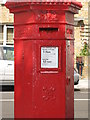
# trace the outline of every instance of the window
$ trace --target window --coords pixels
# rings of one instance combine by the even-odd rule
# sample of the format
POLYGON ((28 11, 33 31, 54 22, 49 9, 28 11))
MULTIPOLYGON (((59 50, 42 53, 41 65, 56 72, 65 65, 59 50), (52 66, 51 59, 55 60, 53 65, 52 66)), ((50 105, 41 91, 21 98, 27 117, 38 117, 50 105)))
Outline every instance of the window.
POLYGON ((4 26, 0 25, 0 45, 4 44, 3 43, 3 27, 4 26))
POLYGON ((0 47, 0 60, 9 60, 13 61, 14 59, 14 47, 0 47))
POLYGON ((13 39, 14 37, 14 27, 12 25, 8 25, 4 24, 3 27, 3 45, 13 45, 14 43, 13 39))
POLYGON ((3 47, 4 55, 4 60, 14 60, 14 48, 12 47, 3 47))
POLYGON ((7 37, 6 44, 13 44, 14 40, 13 42, 14 34, 14 28, 11 26, 7 26, 7 37))

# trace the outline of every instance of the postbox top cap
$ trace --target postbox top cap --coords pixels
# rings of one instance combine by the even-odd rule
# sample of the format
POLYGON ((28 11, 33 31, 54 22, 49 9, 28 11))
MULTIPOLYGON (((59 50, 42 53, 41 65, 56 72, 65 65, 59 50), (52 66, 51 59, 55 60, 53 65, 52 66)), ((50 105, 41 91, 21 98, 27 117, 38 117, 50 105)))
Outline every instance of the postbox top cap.
POLYGON ((61 3, 67 3, 65 4, 70 3, 71 5, 71 3, 81 8, 82 6, 82 4, 81 3, 76 1, 77 0, 7 0, 7 2, 13 3, 11 2, 19 3, 23 2, 21 3, 25 2, 23 3, 28 2, 33 4, 42 3, 58 3, 56 4, 61 3))

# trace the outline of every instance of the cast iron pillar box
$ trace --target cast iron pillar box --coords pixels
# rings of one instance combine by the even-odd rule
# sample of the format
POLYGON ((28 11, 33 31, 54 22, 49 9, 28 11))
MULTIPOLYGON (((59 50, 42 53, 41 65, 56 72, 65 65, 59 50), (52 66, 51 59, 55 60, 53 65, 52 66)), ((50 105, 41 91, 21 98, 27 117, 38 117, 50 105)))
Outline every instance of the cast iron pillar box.
POLYGON ((14 29, 15 63, 15 91, 14 96, 15 94, 14 101, 15 99, 14 106, 14 112, 15 118, 74 118, 74 14, 78 13, 78 11, 82 7, 80 3, 75 2, 71 2, 67 0, 58 0, 43 0, 42 2, 38 0, 36 2, 33 0, 26 2, 15 0, 15 3, 13 0, 9 0, 6 4, 7 8, 9 8, 11 13, 14 13, 14 29))

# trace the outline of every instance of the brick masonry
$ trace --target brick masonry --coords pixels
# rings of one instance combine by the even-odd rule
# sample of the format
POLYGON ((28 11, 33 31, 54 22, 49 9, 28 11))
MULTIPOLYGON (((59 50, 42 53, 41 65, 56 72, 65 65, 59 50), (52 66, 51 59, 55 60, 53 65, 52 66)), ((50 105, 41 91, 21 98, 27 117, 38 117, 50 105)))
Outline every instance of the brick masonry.
MULTIPOLYGON (((74 62, 76 67, 76 56, 79 56, 80 52, 80 50, 81 50, 83 46, 83 41, 84 43, 83 39, 90 40, 90 37, 84 37, 80 36, 83 34, 79 31, 83 31, 86 29, 82 30, 82 28, 80 27, 75 27, 74 31, 75 35, 75 44, 74 42, 75 47, 75 51, 74 62)), ((79 14, 77 14, 76 13, 75 18, 79 18, 78 17, 83 19, 84 20, 84 24, 85 24, 84 28, 88 28, 88 21, 90 25, 90 15, 88 11, 90 11, 90 1, 89 3, 90 0, 76 0, 80 2, 81 2, 83 6, 81 10, 80 9, 79 14)), ((3 23, 8 24, 13 23, 14 19, 13 14, 10 14, 8 9, 3 5, 0 4, 0 15, 1 13, 0 18, 0 24, 5 24, 3 23)), ((83 75, 84 77, 88 77, 87 70, 88 72, 88 63, 87 65, 85 64, 83 71, 83 75)), ((83 61, 86 63, 87 62, 87 58, 83 61)), ((90 47, 90 43, 89 41, 89 45, 90 47)))
MULTIPOLYGON (((90 0, 77 0, 81 2, 83 7, 82 8, 79 12, 79 14, 77 14, 76 13, 75 18, 81 18, 84 22, 85 26, 83 27, 75 27, 74 31, 75 35, 74 50, 75 50, 74 61, 75 64, 74 64, 76 68, 76 56, 80 56, 80 51, 83 47, 85 41, 86 42, 90 44, 88 41, 90 40, 89 34, 88 31, 90 29, 88 29, 90 26, 88 26, 90 23, 90 17, 89 12, 90 14, 89 10, 90 12, 90 5, 89 7, 90 1, 89 3, 90 0)), ((83 76, 84 78, 88 78, 88 57, 83 57, 84 65, 83 72, 83 76)))
POLYGON ((10 14, 8 9, 3 5, 0 5, 0 15, 1 13, 0 18, 0 23, 13 23, 14 19, 13 14, 10 14))

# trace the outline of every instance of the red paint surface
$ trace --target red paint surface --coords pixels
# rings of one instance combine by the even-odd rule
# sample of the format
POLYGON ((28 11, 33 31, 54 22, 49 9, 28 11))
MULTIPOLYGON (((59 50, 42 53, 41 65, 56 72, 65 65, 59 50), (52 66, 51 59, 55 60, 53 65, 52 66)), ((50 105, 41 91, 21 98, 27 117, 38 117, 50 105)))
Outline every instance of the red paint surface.
POLYGON ((10 9, 10 11, 14 13, 15 20, 14 25, 15 35, 14 39, 15 51, 15 93, 14 112, 15 118, 74 118, 74 79, 73 75, 74 65, 73 67, 74 61, 74 27, 74 13, 77 13, 81 6, 77 3, 77 4, 72 3, 73 5, 66 3, 67 4, 60 3, 54 4, 46 3, 48 4, 43 3, 43 4, 19 3, 20 4, 7 2, 6 6, 10 9), (59 50, 58 55, 58 59, 59 63, 58 68, 41 68, 41 47, 58 47, 59 50))

